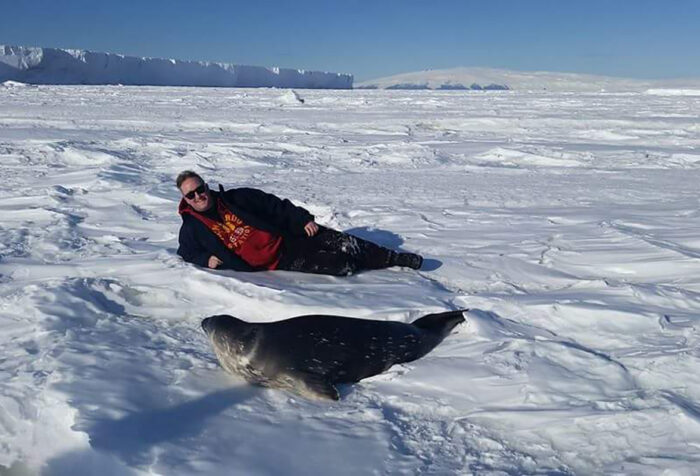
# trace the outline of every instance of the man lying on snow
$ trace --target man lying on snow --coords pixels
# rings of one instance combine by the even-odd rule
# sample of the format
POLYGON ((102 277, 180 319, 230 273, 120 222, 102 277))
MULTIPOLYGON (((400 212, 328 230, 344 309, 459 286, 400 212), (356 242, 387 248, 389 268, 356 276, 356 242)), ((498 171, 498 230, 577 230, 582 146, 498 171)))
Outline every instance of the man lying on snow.
POLYGON ((191 171, 182 171, 175 181, 182 195, 179 212, 183 220, 179 235, 179 247, 177 252, 184 260, 200 266, 215 269, 231 269, 239 271, 283 270, 342 276, 363 270, 403 266, 419 270, 423 260, 420 255, 409 253, 399 253, 362 239, 316 224, 312 215, 306 210, 286 200, 253 188, 239 188, 226 191, 220 185, 220 192, 211 191, 199 175, 191 171))

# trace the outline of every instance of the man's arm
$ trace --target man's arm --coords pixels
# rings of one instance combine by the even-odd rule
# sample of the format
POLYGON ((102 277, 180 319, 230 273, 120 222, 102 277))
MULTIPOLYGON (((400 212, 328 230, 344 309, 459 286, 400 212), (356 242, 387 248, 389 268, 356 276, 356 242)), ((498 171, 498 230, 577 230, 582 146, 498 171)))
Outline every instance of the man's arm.
POLYGON ((221 263, 214 269, 229 269, 248 272, 257 271, 239 257, 230 251, 208 230, 202 224, 199 230, 199 222, 191 223, 184 223, 180 230, 179 237, 179 246, 177 253, 186 261, 205 268, 211 268, 210 261, 214 256, 214 262, 218 261, 221 263), (195 235, 198 233, 205 237, 205 244, 195 235))
POLYGON ((289 231, 297 235, 304 235, 309 233, 304 229, 310 222, 314 222, 314 216, 304 208, 294 205, 289 199, 282 199, 272 194, 267 193, 257 189, 249 188, 242 188, 240 189, 233 189, 226 192, 226 197, 229 201, 239 203, 241 207, 252 212, 268 218, 272 222, 281 229, 289 231))
POLYGON ((211 253, 199 245, 199 244, 195 238, 191 236, 191 230, 183 225, 180 230, 179 237, 179 246, 177 252, 184 260, 202 267, 208 267, 208 263, 211 253))

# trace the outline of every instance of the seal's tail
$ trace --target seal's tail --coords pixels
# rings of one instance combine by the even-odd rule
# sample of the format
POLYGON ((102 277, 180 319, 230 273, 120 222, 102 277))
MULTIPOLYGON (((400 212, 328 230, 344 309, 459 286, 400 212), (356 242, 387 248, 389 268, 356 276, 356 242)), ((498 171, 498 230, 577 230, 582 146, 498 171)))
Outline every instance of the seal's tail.
POLYGON ((469 309, 464 309, 462 310, 452 311, 430 314, 422 317, 413 322, 412 324, 419 328, 429 332, 436 332, 442 337, 447 336, 455 326, 465 321, 463 314, 465 312, 469 309))

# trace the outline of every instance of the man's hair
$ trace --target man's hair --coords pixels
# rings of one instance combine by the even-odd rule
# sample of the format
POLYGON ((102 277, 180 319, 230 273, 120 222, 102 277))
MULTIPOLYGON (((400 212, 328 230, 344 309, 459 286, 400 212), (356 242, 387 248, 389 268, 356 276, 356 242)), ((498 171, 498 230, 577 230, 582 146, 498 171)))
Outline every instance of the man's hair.
POLYGON ((187 170, 183 171, 177 176, 176 181, 177 188, 180 189, 181 186, 184 181, 190 178, 196 178, 200 180, 200 182, 204 183, 204 181, 201 176, 196 173, 196 172, 190 170, 187 170))

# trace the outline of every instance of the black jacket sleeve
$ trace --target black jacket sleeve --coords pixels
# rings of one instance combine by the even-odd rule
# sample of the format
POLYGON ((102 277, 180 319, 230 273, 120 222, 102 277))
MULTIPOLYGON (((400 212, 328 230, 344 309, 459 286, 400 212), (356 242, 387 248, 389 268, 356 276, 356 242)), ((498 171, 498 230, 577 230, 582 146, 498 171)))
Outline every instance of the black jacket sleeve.
POLYGON ((208 260, 211 255, 208 251, 199 245, 192 234, 192 230, 183 223, 179 233, 179 246, 177 252, 184 260, 202 267, 208 267, 208 260))
POLYGON ((249 188, 241 188, 239 189, 231 189, 225 193, 225 199, 253 213, 263 217, 281 230, 286 231, 294 235, 305 235, 304 226, 309 222, 314 220, 314 216, 304 208, 294 205, 289 199, 281 199, 276 196, 257 189, 249 188))
POLYGON ((186 261, 208 269, 208 259, 213 255, 219 258, 223 263, 216 269, 231 269, 237 271, 256 271, 254 269, 234 253, 230 252, 219 240, 216 236, 212 233, 200 222, 196 218, 185 217, 179 234, 179 246, 177 253, 186 261))

